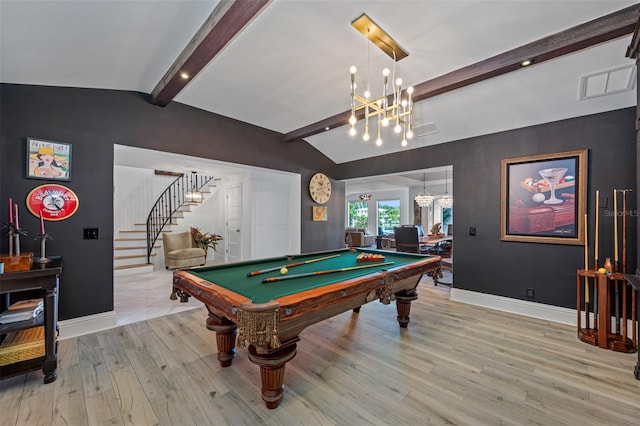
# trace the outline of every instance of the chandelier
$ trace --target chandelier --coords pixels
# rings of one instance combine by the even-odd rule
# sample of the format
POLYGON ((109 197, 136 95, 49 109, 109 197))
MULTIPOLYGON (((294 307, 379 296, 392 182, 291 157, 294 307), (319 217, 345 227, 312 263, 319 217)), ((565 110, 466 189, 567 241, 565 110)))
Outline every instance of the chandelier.
POLYGON ((359 199, 363 201, 367 201, 371 199, 372 195, 373 194, 361 194, 360 196, 359 194, 359 199))
POLYGON ((198 177, 195 171, 192 171, 190 176, 187 177, 188 187, 185 193, 185 202, 190 203, 202 203, 203 199, 203 193, 199 190, 198 185, 198 177))
POLYGON ((435 198, 433 195, 429 194, 426 190, 426 171, 424 174, 423 189, 422 193, 414 197, 415 201, 419 207, 426 207, 432 203, 435 198))
POLYGON ((445 194, 440 197, 439 202, 440 205, 445 208, 451 207, 453 203, 453 198, 452 196, 448 194, 447 186, 448 178, 447 172, 445 169, 445 194))
MULTIPOLYGON (((393 73, 387 67, 382 70, 382 95, 376 98, 372 98, 369 83, 369 72, 367 68, 367 76, 366 89, 361 97, 356 92, 357 87, 356 80, 357 66, 350 66, 351 81, 350 85, 351 93, 351 107, 349 121, 350 127, 349 134, 354 137, 357 133, 355 126, 358 120, 356 112, 364 109, 363 117, 365 121, 365 127, 363 137, 364 142, 370 140, 369 126, 370 118, 375 119, 374 123, 377 127, 377 134, 376 145, 382 145, 381 128, 393 124, 393 129, 396 134, 402 134, 401 146, 407 146, 407 139, 413 138, 414 134, 411 123, 412 113, 412 99, 413 87, 409 87, 402 93, 402 79, 395 76, 395 63, 409 54, 401 47, 383 30, 364 13, 350 24, 363 34, 373 43, 393 59, 393 73), (389 88, 389 76, 391 72, 391 84, 389 88)), ((367 45, 368 67, 369 67, 369 45, 367 45)))

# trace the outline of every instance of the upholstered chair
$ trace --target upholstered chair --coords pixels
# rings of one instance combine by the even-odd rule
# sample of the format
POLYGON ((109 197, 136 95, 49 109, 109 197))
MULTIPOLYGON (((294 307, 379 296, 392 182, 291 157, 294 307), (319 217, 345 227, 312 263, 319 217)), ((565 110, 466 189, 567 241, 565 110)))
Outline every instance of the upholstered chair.
POLYGON ((394 234, 396 249, 399 252, 419 253, 423 254, 426 253, 426 248, 420 246, 418 235, 418 229, 414 226, 402 226, 400 227, 394 227, 394 234))
MULTIPOLYGON (((193 241, 190 232, 181 232, 177 233, 163 233, 163 245, 166 269, 182 269, 204 265, 206 261, 206 252, 201 248, 193 247, 193 241)), ((175 300, 176 298, 175 289, 173 289, 170 299, 175 300)))

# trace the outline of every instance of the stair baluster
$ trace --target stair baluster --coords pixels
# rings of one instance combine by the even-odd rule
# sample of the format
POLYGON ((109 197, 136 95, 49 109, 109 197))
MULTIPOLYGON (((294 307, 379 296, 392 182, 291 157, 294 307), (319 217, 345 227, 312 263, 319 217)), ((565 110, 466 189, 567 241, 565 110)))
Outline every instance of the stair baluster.
POLYGON ((190 189, 196 189, 199 191, 212 180, 215 179, 211 176, 201 175, 194 173, 187 175, 183 174, 171 183, 159 197, 152 208, 147 218, 146 224, 147 244, 147 263, 150 263, 151 254, 154 246, 159 236, 166 224, 173 220, 173 215, 184 205, 187 200, 186 192, 190 189))

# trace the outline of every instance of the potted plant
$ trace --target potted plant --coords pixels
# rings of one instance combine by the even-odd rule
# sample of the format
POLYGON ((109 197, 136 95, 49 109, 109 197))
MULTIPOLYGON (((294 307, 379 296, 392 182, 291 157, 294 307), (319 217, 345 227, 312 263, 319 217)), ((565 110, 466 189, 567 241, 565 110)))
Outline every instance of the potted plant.
POLYGON ((209 247, 216 251, 217 247, 219 241, 223 240, 222 236, 215 234, 204 233, 198 228, 191 227, 191 234, 194 244, 196 247, 204 249, 206 255, 209 247))

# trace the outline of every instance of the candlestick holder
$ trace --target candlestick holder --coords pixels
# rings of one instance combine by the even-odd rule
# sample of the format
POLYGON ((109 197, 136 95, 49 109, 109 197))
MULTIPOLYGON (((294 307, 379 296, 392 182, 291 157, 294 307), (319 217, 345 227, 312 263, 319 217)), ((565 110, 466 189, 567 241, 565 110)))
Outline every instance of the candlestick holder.
POLYGON ((2 225, 2 229, 6 229, 8 234, 8 248, 9 256, 13 256, 14 246, 14 236, 16 232, 16 231, 15 227, 13 223, 6 223, 2 225))
POLYGON ((21 252, 20 243, 20 236, 25 236, 29 233, 27 231, 22 229, 16 228, 14 232, 14 248, 15 254, 16 256, 20 256, 21 252))
POLYGON ((40 245, 41 255, 39 258, 35 258, 33 261, 36 263, 47 263, 51 261, 51 259, 47 258, 46 255, 46 240, 51 239, 53 238, 47 233, 44 234, 40 234, 39 233, 35 240, 40 240, 40 245))

